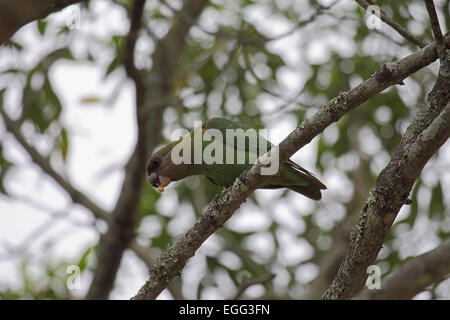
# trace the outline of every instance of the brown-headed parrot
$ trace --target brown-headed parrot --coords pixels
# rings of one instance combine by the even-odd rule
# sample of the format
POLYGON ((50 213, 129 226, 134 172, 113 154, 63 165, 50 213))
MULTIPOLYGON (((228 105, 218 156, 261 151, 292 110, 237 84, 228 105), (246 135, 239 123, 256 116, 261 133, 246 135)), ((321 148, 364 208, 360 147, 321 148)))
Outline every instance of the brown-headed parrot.
MULTIPOLYGON (((223 118, 212 118, 202 124, 200 129, 202 139, 195 148, 195 129, 178 140, 168 144, 157 151, 148 159, 146 167, 147 177, 150 184, 162 191, 172 181, 177 181, 192 175, 204 175, 214 184, 224 187, 232 185, 236 178, 244 171, 251 168, 256 158, 272 148, 272 144, 256 132, 257 140, 256 147, 251 143, 251 139, 247 138, 244 143, 239 144, 236 136, 231 139, 226 139, 226 135, 234 131, 246 132, 249 128, 238 122, 223 118), (195 152, 206 152, 208 148, 212 157, 216 156, 216 162, 206 161, 195 161, 194 156, 195 152), (214 130, 223 136, 220 140, 216 134, 205 138, 206 134, 214 130), (235 152, 231 159, 226 158, 228 152, 235 152), (180 162, 180 158, 187 160, 180 162), (265 144, 266 148, 260 148, 265 144), (215 142, 214 147, 211 142, 215 142), (222 161, 217 161, 217 157, 222 161)), ((321 200, 321 190, 327 187, 309 172, 293 161, 288 159, 276 173, 268 178, 260 187, 268 189, 287 188, 314 200, 321 200)))

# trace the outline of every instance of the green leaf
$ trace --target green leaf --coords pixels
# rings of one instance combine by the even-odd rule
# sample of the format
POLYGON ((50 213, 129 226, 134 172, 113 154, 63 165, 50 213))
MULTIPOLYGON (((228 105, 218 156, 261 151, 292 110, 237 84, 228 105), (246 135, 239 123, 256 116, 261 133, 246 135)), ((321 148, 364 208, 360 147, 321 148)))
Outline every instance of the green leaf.
POLYGON ((21 121, 27 120, 31 120, 40 133, 44 133, 48 128, 52 122, 58 118, 62 110, 62 106, 48 79, 46 79, 41 89, 37 91, 32 89, 29 83, 24 88, 22 101, 23 107, 22 117, 21 121))
POLYGON ((412 202, 410 206, 410 211, 408 216, 403 222, 407 223, 411 226, 413 226, 415 221, 418 214, 418 199, 417 195, 420 188, 422 184, 422 180, 420 179, 419 179, 413 188, 413 190, 411 196, 411 200, 412 202))
POLYGON ((48 24, 46 20, 39 19, 41 20, 37 20, 37 24, 39 33, 43 36, 45 33, 47 27, 47 23, 48 24))
POLYGON ((8 40, 4 45, 8 47, 13 48, 19 51, 20 51, 24 48, 23 47, 20 43, 10 40, 8 40))
POLYGON ((64 26, 59 30, 58 35, 58 36, 63 34, 70 33, 71 30, 65 25, 66 26, 64 26))
POLYGON ((63 161, 65 162, 67 157, 68 149, 68 136, 67 131, 64 127, 61 131, 61 153, 63 161))
POLYGON ((108 66, 104 76, 105 78, 115 70, 121 63, 121 58, 118 54, 117 57, 116 55, 108 66))
POLYGON ((151 246, 156 248, 165 249, 167 248, 169 244, 172 240, 172 236, 167 232, 167 228, 164 228, 160 235, 157 237, 152 239, 151 246))
POLYGON ((125 36, 121 35, 116 35, 112 37, 112 42, 114 45, 117 51, 117 52, 121 52, 125 41, 125 36))
POLYGON ((96 251, 98 246, 96 245, 89 247, 83 254, 77 264, 80 269, 80 271, 83 271, 87 266, 89 256, 96 251))
POLYGON ((139 227, 140 223, 144 217, 157 213, 155 207, 155 205, 158 200, 161 196, 161 193, 157 191, 154 188, 150 187, 148 183, 146 183, 143 189, 141 197, 139 203, 139 213, 138 220, 136 226, 137 227, 139 227))
POLYGON ((201 282, 200 282, 197 288, 196 297, 197 295, 197 300, 200 300, 202 291, 203 291, 204 287, 203 283, 201 282))
POLYGON ((436 186, 432 189, 432 195, 430 203, 429 210, 428 214, 430 218, 442 218, 444 213, 445 209, 443 198, 443 194, 442 187, 440 182, 438 182, 436 186))
MULTIPOLYGON (((4 185, 4 179, 8 170, 13 166, 13 163, 7 160, 4 155, 3 150, 3 146, 0 142, 0 193, 7 194, 7 192, 4 185)), ((3 95, 5 91, 5 89, 1 89, 0 92, 0 103, 3 103, 3 95)))
POLYGON ((4 179, 6 175, 7 171, 13 167, 13 163, 7 160, 4 155, 3 152, 3 147, 1 143, 0 145, 0 193, 7 194, 7 190, 5 188, 4 183, 4 179))
POLYGON ((206 263, 209 271, 210 270, 212 272, 218 267, 222 266, 221 265, 218 261, 216 257, 210 256, 206 256, 206 263))

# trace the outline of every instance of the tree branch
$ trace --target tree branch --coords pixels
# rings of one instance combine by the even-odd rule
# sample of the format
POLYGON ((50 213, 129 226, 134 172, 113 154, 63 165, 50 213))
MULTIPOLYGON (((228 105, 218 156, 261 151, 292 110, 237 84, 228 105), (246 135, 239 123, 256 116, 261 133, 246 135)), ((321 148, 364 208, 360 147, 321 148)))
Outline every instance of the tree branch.
MULTIPOLYGON (((138 119, 138 139, 134 150, 125 168, 125 179, 122 185, 122 189, 116 206, 108 221, 108 231, 100 238, 98 253, 98 262, 94 272, 94 276, 85 299, 107 299, 109 294, 113 287, 117 272, 124 252, 134 237, 134 230, 138 212, 138 206, 143 183, 145 159, 147 154, 146 145, 146 133, 144 128, 146 124, 146 119, 138 119)), ((141 78, 134 64, 134 49, 142 19, 145 0, 135 0, 132 7, 130 29, 128 34, 126 43, 123 63, 128 75, 135 83, 136 108, 138 112, 142 107, 144 100, 144 90, 141 78)))
POLYGON ((164 109, 172 96, 178 57, 185 45, 185 38, 191 27, 209 1, 203 0, 196 0, 185 1, 183 7, 175 18, 171 28, 164 38, 159 41, 153 55, 153 70, 148 74, 140 75, 134 65, 134 48, 141 22, 144 0, 135 0, 130 29, 127 40, 124 64, 128 74, 135 82, 136 88, 136 101, 138 132, 138 140, 134 151, 125 169, 125 178, 118 201, 108 225, 108 230, 102 238, 99 245, 98 263, 91 286, 86 297, 88 299, 106 299, 113 286, 124 250, 128 247, 134 236, 134 230, 138 214, 138 206, 145 175, 145 162, 149 152, 159 143, 162 124, 162 116, 164 109))
POLYGON ((364 290, 362 293, 355 297, 355 299, 385 300, 392 299, 410 299, 430 285, 443 281, 446 277, 450 275, 450 240, 446 240, 443 244, 432 250, 408 261, 390 276, 381 283, 381 289, 364 290))
MULTIPOLYGON (((407 40, 421 48, 425 47, 427 44, 427 42, 420 38, 415 36, 412 34, 405 28, 392 19, 380 8, 380 17, 382 21, 383 21, 390 26, 395 30, 407 40)), ((355 0, 360 6, 367 10, 371 5, 375 5, 377 4, 373 1, 369 0, 370 1, 362 0, 355 0)))
POLYGON ((5 0, 0 2, 0 44, 7 42, 19 28, 32 21, 45 18, 47 15, 60 10, 72 4, 81 2, 87 0, 5 0))
POLYGON ((0 114, 3 118, 6 128, 14 137, 29 155, 33 161, 61 187, 71 198, 74 203, 77 203, 85 207, 92 212, 97 218, 106 219, 110 213, 101 208, 95 203, 70 183, 61 175, 57 171, 53 169, 48 160, 41 155, 32 145, 28 143, 21 133, 20 128, 18 123, 10 118, 5 111, 2 105, 0 103, 0 114))
MULTIPOLYGON (((235 181, 233 185, 216 196, 194 226, 183 236, 173 242, 165 252, 160 255, 156 264, 152 269, 150 279, 146 282, 133 299, 155 299, 174 277, 179 275, 187 260, 194 255, 196 251, 207 238, 224 224, 256 188, 266 179, 271 176, 263 176, 259 174, 261 167, 261 157, 252 168, 235 181)), ((401 83, 403 79, 437 59, 436 45, 432 44, 417 52, 395 62, 387 63, 371 77, 352 90, 340 94, 325 105, 309 119, 304 121, 275 148, 270 153, 279 150, 280 165, 289 158, 298 150, 308 143, 328 126, 379 92, 396 83, 401 83)), ((450 41, 450 34, 446 36, 446 41, 450 41)))
POLYGON ((444 41, 436 11, 433 0, 425 0, 426 7, 428 12, 433 33, 437 46, 438 54, 441 60, 444 59, 445 53, 445 46, 444 41))
POLYGON ((432 90, 428 95, 425 107, 417 113, 415 118, 410 124, 390 161, 377 178, 375 187, 370 192, 369 197, 361 214, 359 223, 352 232, 350 246, 335 278, 330 286, 324 294, 322 299, 345 299, 353 297, 362 289, 367 278, 366 270, 369 265, 373 264, 398 212, 406 200, 415 181, 422 171, 423 167, 430 158, 450 136, 450 108, 449 104, 450 94, 450 60, 444 59, 447 63, 441 64, 437 80, 432 90))
MULTIPOLYGON (((151 248, 146 247, 139 245, 136 241, 132 241, 129 247, 148 267, 150 269, 156 262, 157 253, 152 251, 151 248)), ((181 279, 175 279, 166 287, 172 296, 176 300, 183 300, 184 298, 182 292, 182 288, 181 279)))
POLYGON ((268 282, 272 280, 277 275, 270 273, 254 279, 249 278, 245 278, 243 281, 241 286, 236 294, 232 299, 233 300, 238 300, 245 292, 248 288, 254 285, 259 284, 263 284, 268 282))
POLYGON ((142 79, 143 75, 139 73, 135 65, 134 56, 136 43, 138 36, 138 34, 141 29, 143 13, 146 0, 136 0, 133 6, 130 18, 130 29, 127 36, 125 48, 124 53, 123 64, 125 68, 127 75, 135 82, 136 98, 140 100, 135 102, 137 106, 141 106, 143 102, 142 100, 144 96, 143 80, 142 79))

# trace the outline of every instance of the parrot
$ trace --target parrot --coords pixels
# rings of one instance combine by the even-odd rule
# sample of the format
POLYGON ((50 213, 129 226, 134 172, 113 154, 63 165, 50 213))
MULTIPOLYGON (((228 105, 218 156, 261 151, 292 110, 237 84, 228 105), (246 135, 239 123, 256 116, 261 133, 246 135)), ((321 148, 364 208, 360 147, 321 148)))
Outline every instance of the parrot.
MULTIPOLYGON (((274 147, 272 143, 257 133, 258 146, 266 146, 266 150, 257 149, 249 143, 243 146, 236 143, 236 139, 226 141, 214 139, 202 139, 200 147, 202 152, 209 147, 212 142, 216 142, 215 148, 222 148, 221 152, 224 160, 227 152, 234 151, 232 164, 225 161, 217 161, 213 163, 186 161, 179 163, 175 163, 173 156, 175 150, 181 150, 180 154, 185 155, 187 160, 192 160, 195 142, 193 140, 195 128, 186 135, 189 139, 183 140, 183 137, 164 146, 151 155, 146 164, 147 179, 150 184, 161 192, 173 181, 177 181, 193 175, 205 175, 213 184, 223 187, 229 187, 246 170, 250 169, 253 164, 249 159, 260 156, 274 147)), ((296 163, 288 159, 275 174, 271 176, 258 188, 265 189, 272 189, 287 188, 314 200, 320 200, 322 196, 321 190, 327 189, 325 185, 311 173, 296 163)), ((247 130, 251 128, 239 122, 224 118, 216 117, 203 122, 201 126, 201 132, 205 134, 213 129, 225 136, 228 130, 247 130)), ((216 156, 221 157, 219 152, 216 156)))

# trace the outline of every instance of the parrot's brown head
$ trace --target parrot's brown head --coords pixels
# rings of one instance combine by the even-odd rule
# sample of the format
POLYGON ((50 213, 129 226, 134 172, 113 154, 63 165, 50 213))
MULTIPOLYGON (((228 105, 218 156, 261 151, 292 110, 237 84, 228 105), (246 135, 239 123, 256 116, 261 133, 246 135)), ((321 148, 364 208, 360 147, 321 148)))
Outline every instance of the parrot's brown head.
POLYGON ((169 185, 171 181, 177 181, 182 179, 190 175, 189 165, 183 164, 174 164, 171 157, 171 152, 173 148, 180 141, 175 141, 163 147, 150 156, 147 162, 146 167, 147 178, 150 184, 155 187, 161 192, 162 192, 167 185, 169 185))

